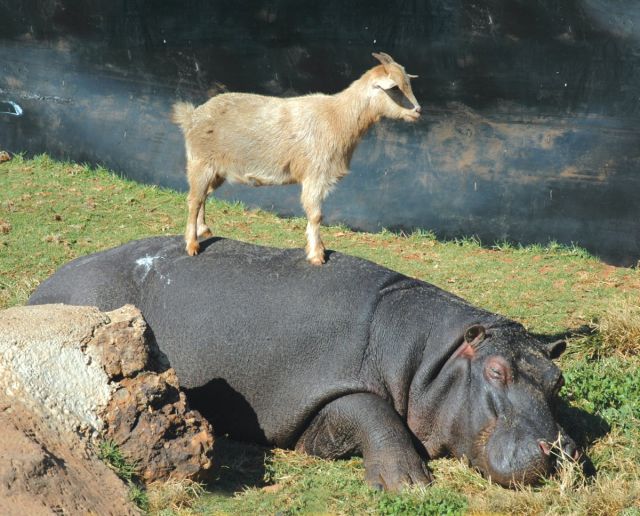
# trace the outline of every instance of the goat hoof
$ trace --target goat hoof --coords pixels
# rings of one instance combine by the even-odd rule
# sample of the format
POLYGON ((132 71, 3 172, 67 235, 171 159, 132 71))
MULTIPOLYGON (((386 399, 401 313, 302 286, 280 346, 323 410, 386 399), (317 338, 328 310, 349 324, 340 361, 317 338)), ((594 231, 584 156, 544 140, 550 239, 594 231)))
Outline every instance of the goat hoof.
POLYGON ((311 265, 319 266, 325 263, 325 261, 324 256, 320 255, 322 256, 318 256, 308 257, 307 259, 311 265))
POLYGON ((213 236, 213 234, 209 228, 207 228, 198 234, 198 237, 201 238, 209 238, 213 236))
POLYGON ((199 244, 196 240, 196 242, 191 242, 187 243, 186 248, 187 254, 190 256, 194 256, 198 254, 199 250, 199 244))

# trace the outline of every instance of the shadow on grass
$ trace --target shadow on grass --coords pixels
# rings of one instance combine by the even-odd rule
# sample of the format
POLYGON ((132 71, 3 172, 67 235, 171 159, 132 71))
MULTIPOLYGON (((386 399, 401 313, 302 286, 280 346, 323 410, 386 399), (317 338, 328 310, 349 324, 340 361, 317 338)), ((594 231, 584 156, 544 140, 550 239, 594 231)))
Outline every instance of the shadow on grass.
MULTIPOLYGON (((567 400, 561 398, 558 403, 556 415, 557 414, 558 422, 575 442, 581 450, 585 450, 597 440, 603 437, 610 432, 611 428, 609 424, 601 417, 590 413, 584 410, 571 406, 567 400)), ((590 458, 584 454, 581 459, 584 473, 587 477, 592 477, 596 475, 596 470, 594 465, 590 458)))
POLYGON ((582 337, 593 335, 594 331, 590 326, 586 325, 581 326, 573 329, 568 329, 564 331, 551 334, 543 334, 531 333, 531 335, 543 342, 548 343, 554 342, 560 340, 565 340, 573 338, 582 337))
POLYGON ((230 496, 247 487, 262 487, 266 485, 264 478, 265 474, 265 462, 271 454, 270 448, 254 444, 236 441, 227 437, 217 436, 214 448, 213 467, 205 480, 209 492, 230 496))

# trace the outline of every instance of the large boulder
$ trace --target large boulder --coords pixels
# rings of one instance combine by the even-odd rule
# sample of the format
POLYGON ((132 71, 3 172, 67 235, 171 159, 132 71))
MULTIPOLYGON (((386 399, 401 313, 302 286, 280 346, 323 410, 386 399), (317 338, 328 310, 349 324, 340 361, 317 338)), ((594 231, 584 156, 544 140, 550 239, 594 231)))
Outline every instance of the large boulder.
MULTIPOLYGON (((6 406, 11 408, 19 403, 34 415, 33 421, 72 442, 79 440, 83 445, 85 455, 90 455, 98 440, 110 440, 116 443, 124 456, 137 465, 140 478, 146 482, 170 478, 198 478, 210 467, 213 439, 211 426, 198 412, 190 410, 175 374, 159 351, 138 309, 130 305, 104 313, 93 307, 81 307, 62 305, 42 305, 11 308, 0 313, 0 388, 6 406)), ((13 476, 6 461, 0 461, 0 498, 10 498, 14 483, 2 481, 13 476)), ((5 435, 7 423, 0 419, 0 432, 5 435)), ((64 468, 65 461, 44 461, 64 468)))

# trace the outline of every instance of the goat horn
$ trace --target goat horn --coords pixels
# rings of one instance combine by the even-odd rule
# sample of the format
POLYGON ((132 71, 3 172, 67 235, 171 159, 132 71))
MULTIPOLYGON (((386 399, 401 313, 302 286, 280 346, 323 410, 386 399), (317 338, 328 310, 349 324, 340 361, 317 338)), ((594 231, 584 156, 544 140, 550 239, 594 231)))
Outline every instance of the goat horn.
POLYGON ((378 60, 384 65, 389 64, 394 62, 392 57, 387 54, 383 52, 379 52, 381 53, 372 53, 372 56, 378 60))
POLYGON ((408 74, 406 75, 411 79, 415 79, 419 77, 418 75, 408 74))

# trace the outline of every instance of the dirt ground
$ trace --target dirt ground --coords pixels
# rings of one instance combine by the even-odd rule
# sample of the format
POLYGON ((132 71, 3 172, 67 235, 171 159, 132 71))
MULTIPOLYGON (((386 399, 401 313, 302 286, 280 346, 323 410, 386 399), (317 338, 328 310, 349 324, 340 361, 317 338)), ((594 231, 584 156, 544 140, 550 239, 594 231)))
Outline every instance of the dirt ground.
POLYGON ((37 416, 19 401, 0 393, 0 513, 4 516, 69 515, 82 514, 121 515, 140 514, 128 498, 128 487, 117 477, 115 473, 93 455, 80 440, 72 435, 62 435, 48 426, 41 416, 37 416))

